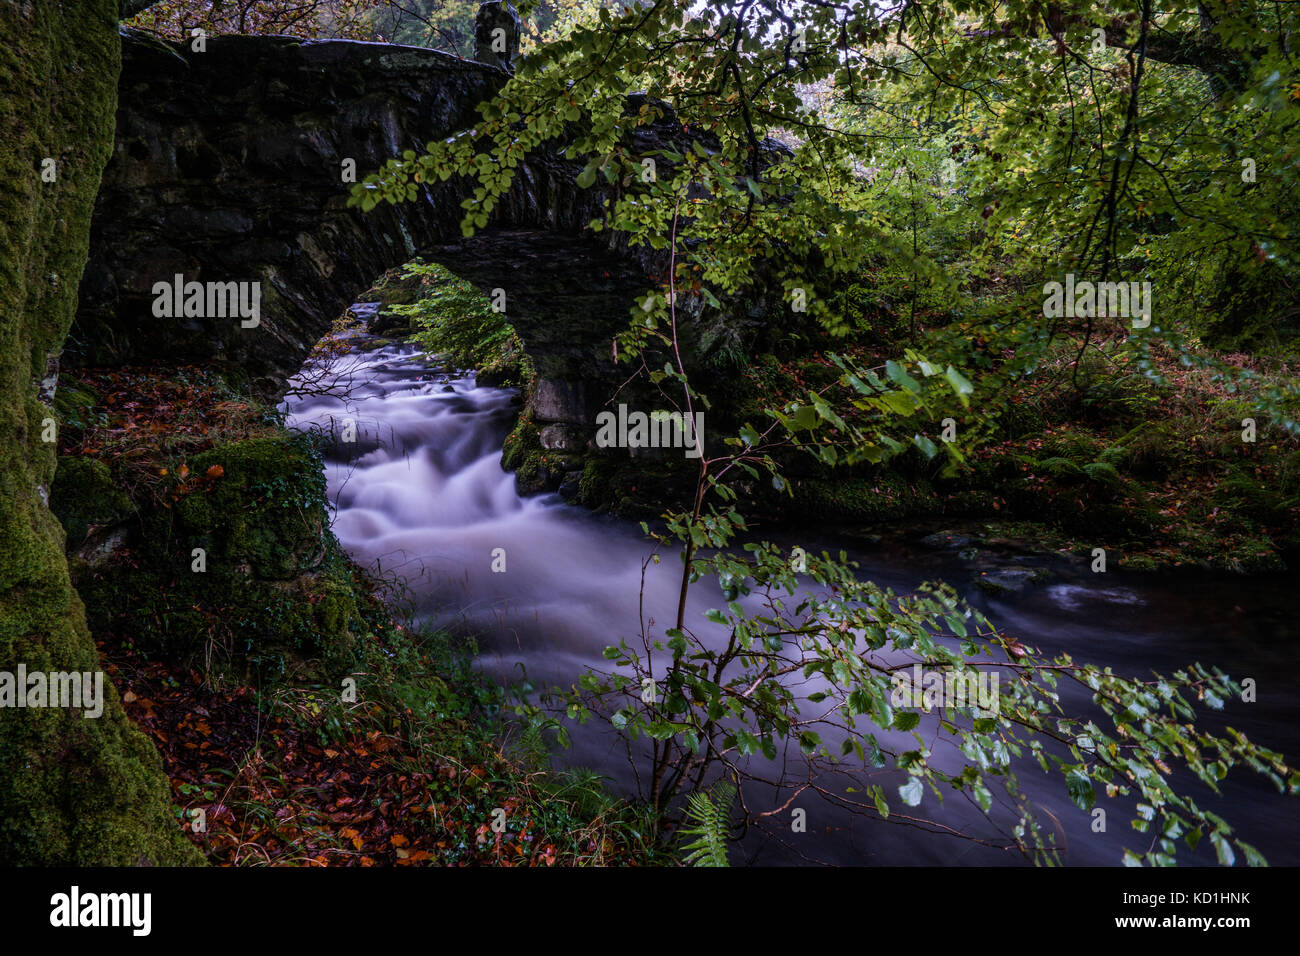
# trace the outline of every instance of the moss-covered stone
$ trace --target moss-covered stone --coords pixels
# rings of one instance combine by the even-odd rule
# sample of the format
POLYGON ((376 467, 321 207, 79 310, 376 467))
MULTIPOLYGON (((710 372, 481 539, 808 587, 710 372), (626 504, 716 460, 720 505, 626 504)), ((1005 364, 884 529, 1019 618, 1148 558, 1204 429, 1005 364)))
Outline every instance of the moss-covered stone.
POLYGON ((909 483, 895 474, 883 473, 873 478, 853 478, 834 481, 827 479, 807 479, 798 483, 794 491, 794 507, 797 513, 814 518, 863 522, 893 520, 907 516, 933 513, 940 510, 939 502, 928 482, 909 483))
POLYGON ((221 444, 191 459, 183 479, 173 473, 172 504, 147 509, 131 542, 132 560, 79 568, 77 579, 95 632, 127 634, 136 646, 171 662, 200 667, 212 677, 227 676, 242 680, 255 671, 263 681, 291 677, 336 678, 355 664, 359 624, 358 595, 347 562, 329 529, 322 459, 308 435, 280 433, 221 444))
POLYGON ((358 301, 380 303, 385 306, 398 305, 409 305, 415 303, 425 291, 422 277, 416 274, 406 275, 404 268, 395 268, 385 273, 373 284, 369 290, 358 297, 358 301))
POLYGON ((502 468, 507 471, 517 471, 531 453, 539 453, 542 449, 539 436, 540 431, 537 425, 526 415, 521 415, 514 428, 507 436, 503 443, 502 468))
POLYGON ((98 460, 68 456, 60 456, 50 497, 50 507, 65 529, 69 549, 85 541, 95 528, 120 522, 132 513, 133 508, 130 500, 116 484, 107 466, 98 460))
POLYGON ((95 390, 87 386, 61 381, 54 397, 53 406, 58 415, 60 429, 67 427, 82 429, 89 425, 95 409, 99 402, 99 397, 95 390))
POLYGON ((602 457, 593 457, 585 463, 579 485, 579 502, 591 508, 598 508, 606 504, 610 480, 614 467, 612 462, 602 457))
POLYGON ((175 507, 174 537, 181 543, 183 555, 189 555, 194 548, 204 548, 209 569, 247 567, 251 576, 271 580, 286 580, 318 567, 324 558, 322 538, 326 520, 325 488, 320 458, 305 439, 272 438, 251 439, 214 448, 196 457, 190 467, 193 474, 202 476, 209 484, 182 497, 175 507), (219 476, 207 477, 219 469, 219 476))
POLYGON ((532 451, 526 455, 516 471, 516 487, 520 495, 536 494, 546 490, 547 484, 546 479, 547 475, 544 466, 542 451, 532 451))

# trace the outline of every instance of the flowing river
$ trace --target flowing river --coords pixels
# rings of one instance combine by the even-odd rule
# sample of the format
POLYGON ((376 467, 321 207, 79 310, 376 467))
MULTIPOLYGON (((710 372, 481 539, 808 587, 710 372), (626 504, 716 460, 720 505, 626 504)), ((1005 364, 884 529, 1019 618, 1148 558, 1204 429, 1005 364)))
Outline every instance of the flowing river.
MULTIPOLYGON (((476 386, 472 376, 447 375, 409 346, 395 345, 336 358, 322 371, 339 386, 333 393, 286 399, 290 426, 334 435, 325 455, 329 493, 336 510, 333 529, 357 562, 405 580, 418 616, 439 625, 465 628, 478 638, 480 666, 504 680, 519 679, 521 664, 534 685, 570 687, 587 667, 603 667, 602 649, 639 635, 643 564, 652 548, 635 524, 594 515, 551 494, 521 498, 500 463, 502 443, 519 403, 516 391, 476 386), (355 442, 338 441, 355 426, 355 442)), ((1295 762, 1300 756, 1300 657, 1293 642, 1296 574, 1246 578, 1190 571, 1170 575, 1092 574, 1086 565, 1051 563, 1048 581, 994 599, 973 586, 971 566, 951 549, 926 548, 912 539, 873 543, 829 532, 776 540, 815 551, 845 548, 860 565, 859 574, 904 594, 928 580, 947 580, 1005 632, 1049 655, 1068 651, 1077 661, 1112 665, 1118 674, 1168 673, 1194 661, 1221 667, 1235 678, 1256 678, 1257 703, 1231 702, 1223 713, 1201 711, 1208 730, 1230 726, 1295 762)), ((954 793, 939 808, 930 791, 918 810, 977 839, 927 832, 900 819, 899 771, 877 771, 870 781, 882 785, 895 812, 888 821, 851 815, 807 791, 744 837, 732 861, 760 864, 1016 864, 1021 857, 979 842, 995 835, 980 811, 954 793), (791 829, 793 808, 806 811, 806 831, 791 829)), ((1093 818, 1070 803, 1059 774, 1044 775, 1033 762, 1016 763, 1021 784, 1070 865, 1118 865, 1124 847, 1145 849, 1150 839, 1130 829, 1131 802, 1099 799, 1110 811, 1105 832, 1093 832, 1093 818)), ((1261 777, 1239 766, 1221 785, 1221 796, 1180 776, 1202 806, 1225 818, 1274 865, 1300 864, 1295 804, 1261 777)), ((572 749, 557 752, 556 763, 593 767, 610 779, 612 788, 634 794, 637 781, 626 747, 610 728, 596 723, 574 729, 572 749)), ((668 554, 644 573, 644 611, 659 636, 674 614, 681 562, 668 554)), ((715 582, 704 580, 692 588, 689 621, 724 603, 715 582)), ((794 790, 755 794, 758 811, 783 807, 794 790)), ((1187 862, 1215 862, 1206 839, 1187 862)), ((935 752, 944 769, 960 768, 962 757, 935 752)), ((1087 693, 1064 692, 1063 704, 1087 704, 1087 693)), ((910 734, 878 734, 884 744, 912 741, 910 734)))

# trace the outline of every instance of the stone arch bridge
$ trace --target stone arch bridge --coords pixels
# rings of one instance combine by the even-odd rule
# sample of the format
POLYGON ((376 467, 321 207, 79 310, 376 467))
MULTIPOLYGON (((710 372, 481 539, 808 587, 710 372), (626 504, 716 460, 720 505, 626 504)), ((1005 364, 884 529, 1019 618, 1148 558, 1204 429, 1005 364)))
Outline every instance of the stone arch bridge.
MULTIPOLYGON (((542 415, 553 420, 588 421, 593 414, 573 385, 610 366, 610 338, 625 325, 633 296, 647 286, 654 263, 584 229, 604 197, 575 185, 580 165, 561 158, 559 146, 534 154, 522 167, 488 227, 467 240, 459 231, 465 183, 427 185, 417 201, 362 212, 346 205, 351 186, 342 179, 343 160, 355 160, 358 179, 399 153, 469 128, 477 117, 475 107, 506 82, 506 70, 425 49, 346 41, 306 41, 284 37, 213 36, 202 53, 125 30, 114 152, 103 174, 92 223, 90 255, 64 360, 78 364, 128 364, 161 359, 234 364, 247 372, 259 393, 274 395, 343 310, 384 272, 422 254, 486 289, 506 289, 508 312, 544 380, 565 410, 542 415), (153 286, 178 274, 198 282, 260 281, 260 324, 249 329, 233 318, 158 318, 153 313, 153 286)), ((633 149, 647 151, 684 138, 680 125, 670 116, 637 132, 633 149)))

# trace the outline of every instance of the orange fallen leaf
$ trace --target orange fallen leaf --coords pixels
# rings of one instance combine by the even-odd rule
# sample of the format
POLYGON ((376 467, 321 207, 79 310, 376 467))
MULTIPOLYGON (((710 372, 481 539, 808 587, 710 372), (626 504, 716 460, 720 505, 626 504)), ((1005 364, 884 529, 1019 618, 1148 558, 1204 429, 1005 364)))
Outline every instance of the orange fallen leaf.
POLYGON ((214 464, 207 469, 206 474, 208 478, 214 479, 222 477, 224 474, 224 467, 218 464, 214 464))

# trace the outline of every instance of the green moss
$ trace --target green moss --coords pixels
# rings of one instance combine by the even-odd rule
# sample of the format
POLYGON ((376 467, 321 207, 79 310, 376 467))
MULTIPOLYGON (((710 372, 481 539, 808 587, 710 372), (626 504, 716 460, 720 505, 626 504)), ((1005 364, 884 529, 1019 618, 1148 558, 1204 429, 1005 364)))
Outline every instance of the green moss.
POLYGON ((119 522, 134 511, 130 500, 115 483, 107 466, 99 461, 87 458, 60 456, 50 498, 50 507, 62 524, 67 534, 68 547, 72 547, 84 542, 93 528, 119 522))
POLYGON ((584 466, 583 456, 542 449, 540 441, 540 429, 528 416, 522 415, 503 444, 502 466, 506 471, 515 471, 517 489, 521 495, 529 495, 557 489, 566 472, 581 470, 584 466))
POLYGON ((244 679, 254 670, 263 681, 288 677, 336 677, 355 663, 360 602, 349 564, 328 529, 323 464, 309 436, 283 433, 221 444, 192 459, 185 478, 173 473, 172 507, 155 507, 142 515, 140 532, 132 542, 132 559, 81 571, 78 578, 96 631, 127 634, 139 648, 170 662, 202 667, 208 674, 244 679))
MULTIPOLYGON (((0 153, 0 248, 4 248, 4 268, 0 273, 0 310, 7 328, 0 345, 0 669, 12 670, 21 662, 31 670, 94 671, 101 666, 64 558, 64 531, 45 503, 55 471, 55 445, 41 440, 44 420, 58 414, 39 400, 40 383, 50 377, 46 359, 61 350, 76 307, 77 288, 86 261, 91 211, 102 168, 111 154, 120 53, 115 0, 66 0, 59 4, 0 4, 0 28, 7 40, 0 48, 0 129, 6 145, 0 153), (56 180, 42 182, 42 160, 55 159, 56 180)), ((200 860, 170 813, 168 787, 156 751, 125 715, 116 691, 106 681, 104 714, 95 720, 66 708, 27 708, 7 713, 0 723, 0 865, 117 865, 194 863, 200 860)))
POLYGON ((521 495, 537 494, 546 489, 546 472, 544 466, 544 457, 542 451, 532 451, 527 454, 516 470, 516 484, 518 491, 521 495))
POLYGON ((190 466, 192 474, 207 482, 206 486, 183 496, 174 509, 177 521, 172 537, 180 541, 183 557, 199 547, 206 551, 208 566, 229 569, 246 565, 255 578, 286 580, 318 566, 323 556, 321 544, 326 518, 326 503, 322 464, 317 452, 304 436, 289 438, 258 438, 216 447, 196 457, 190 466), (214 469, 221 469, 220 477, 207 478, 214 469))
POLYGON ((363 302, 379 302, 385 305, 409 305, 418 301, 424 290, 424 285, 419 275, 406 275, 404 267, 399 267, 384 274, 370 289, 358 299, 363 302))
POLYGON ((520 416, 515 427, 506 438, 503 444, 502 468, 507 471, 518 471, 530 453, 537 453, 541 451, 538 426, 528 416, 520 416))
POLYGON ((797 485, 794 492, 794 505, 796 513, 827 520, 848 520, 865 522, 892 520, 911 515, 932 513, 939 510, 939 503, 929 483, 923 481, 912 484, 893 474, 883 473, 876 477, 838 480, 806 479, 797 485))
POLYGON ((333 681, 357 667, 361 650, 358 635, 367 630, 355 586, 349 576, 345 561, 337 560, 320 573, 304 576, 287 587, 254 585, 249 596, 226 595, 236 602, 229 612, 237 636, 242 636, 247 661, 262 681, 292 678, 333 681))
POLYGON ((579 501, 590 508, 596 508, 607 503, 611 475, 614 470, 614 464, 607 459, 599 457, 593 457, 585 463, 579 485, 579 501))
POLYGON ((77 385, 61 382, 54 397, 53 406, 58 416, 61 428, 83 429, 91 424, 96 417, 102 417, 102 412, 97 416, 95 410, 100 401, 100 397, 93 388, 83 385, 77 385))

